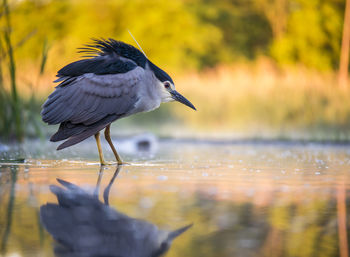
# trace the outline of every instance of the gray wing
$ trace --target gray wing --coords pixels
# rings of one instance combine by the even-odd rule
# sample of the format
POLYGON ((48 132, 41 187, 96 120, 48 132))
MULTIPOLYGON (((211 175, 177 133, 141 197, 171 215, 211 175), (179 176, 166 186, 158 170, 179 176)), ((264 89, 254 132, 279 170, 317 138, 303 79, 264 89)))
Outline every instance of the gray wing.
POLYGON ((81 124, 89 126, 105 118, 110 115, 114 115, 117 117, 125 116, 133 109, 137 100, 137 90, 136 86, 145 74, 145 69, 138 67, 128 72, 119 74, 98 75, 91 73, 85 74, 78 77, 68 78, 61 83, 49 97, 43 106, 42 115, 43 121, 49 124, 57 124, 68 121, 73 124, 81 124))

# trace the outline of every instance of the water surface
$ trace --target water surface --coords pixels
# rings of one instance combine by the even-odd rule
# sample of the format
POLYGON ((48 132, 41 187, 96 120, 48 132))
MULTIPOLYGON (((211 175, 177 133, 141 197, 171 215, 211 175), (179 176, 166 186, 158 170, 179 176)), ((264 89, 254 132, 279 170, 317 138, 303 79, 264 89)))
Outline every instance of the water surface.
MULTIPOLYGON (((146 221, 166 230, 172 230, 193 223, 193 227, 175 239, 166 256, 198 256, 202 257, 253 256, 345 256, 349 226, 350 149, 348 145, 270 142, 260 143, 253 142, 219 143, 163 141, 152 139, 151 144, 143 149, 130 142, 120 143, 121 155, 131 164, 122 166, 111 186, 108 199, 110 207, 130 217, 146 221)), ((57 203, 56 196, 49 190, 49 185, 59 185, 57 178, 75 184, 91 193, 98 192, 100 201, 103 202, 103 192, 115 174, 116 166, 99 167, 94 142, 90 141, 57 153, 52 145, 36 141, 25 144, 24 150, 3 153, 0 166, 0 253, 4 256, 53 256, 56 243, 40 221, 40 207, 48 202, 57 203)), ((112 160, 112 155, 104 144, 106 159, 112 160)))

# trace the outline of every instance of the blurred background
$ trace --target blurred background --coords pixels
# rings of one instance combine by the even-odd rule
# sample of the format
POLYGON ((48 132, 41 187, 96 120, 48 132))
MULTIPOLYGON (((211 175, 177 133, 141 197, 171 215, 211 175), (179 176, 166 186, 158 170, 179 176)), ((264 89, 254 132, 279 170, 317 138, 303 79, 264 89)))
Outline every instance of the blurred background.
POLYGON ((94 38, 113 38, 135 45, 127 30, 132 32, 150 59, 172 76, 178 91, 185 95, 198 108, 197 113, 177 103, 164 104, 156 111, 124 119, 113 125, 114 133, 119 134, 143 131, 149 131, 163 137, 246 138, 316 140, 332 140, 341 141, 350 139, 350 92, 347 80, 349 50, 349 31, 344 25, 350 26, 350 22, 345 22, 346 0, 186 0, 163 1, 159 0, 104 0, 1 0, 0 63, 0 136, 3 141, 20 140, 30 137, 44 137, 56 130, 41 122, 40 107, 47 97, 53 90, 56 71, 65 65, 81 58, 76 49, 94 38))

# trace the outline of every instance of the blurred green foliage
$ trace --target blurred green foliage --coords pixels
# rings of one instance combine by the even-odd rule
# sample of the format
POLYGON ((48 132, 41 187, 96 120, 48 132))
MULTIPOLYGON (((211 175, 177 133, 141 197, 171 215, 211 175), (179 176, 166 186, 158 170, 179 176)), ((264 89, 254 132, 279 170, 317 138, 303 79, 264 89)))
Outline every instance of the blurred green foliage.
POLYGON ((47 39, 53 48, 50 53, 52 70, 63 64, 57 61, 57 57, 67 61, 76 59, 76 48, 87 42, 93 37, 112 37, 134 44, 127 31, 129 29, 140 42, 146 53, 160 65, 176 70, 185 70, 189 68, 202 68, 224 62, 233 62, 240 58, 253 59, 260 55, 270 56, 282 63, 302 63, 310 67, 322 69, 336 68, 338 64, 345 0, 237 0, 233 1, 195 0, 178 0, 172 1, 152 0, 148 1, 108 0, 104 1, 94 0, 29 0, 25 1, 12 1, 11 9, 13 13, 13 34, 14 42, 19 42, 34 30, 36 34, 25 45, 16 51, 16 55, 22 59, 36 60, 41 51, 43 42, 47 39))
POLYGON ((268 47, 272 40, 272 32, 268 20, 261 11, 257 8, 256 1, 248 0, 241 0, 231 1, 227 0, 221 1, 209 0, 201 1, 197 0, 192 3, 191 7, 200 18, 202 22, 212 24, 220 31, 222 36, 221 41, 217 41, 211 50, 205 55, 201 56, 201 67, 216 65, 219 63, 231 63, 243 58, 246 59, 253 59, 263 54, 268 55, 268 47))
MULTIPOLYGON (((18 19, 12 17, 13 14, 10 8, 9 2, 7 0, 3 0, 1 7, 1 17, 0 21, 1 26, 0 39, 0 119, 0 139, 5 140, 15 139, 19 141, 23 140, 25 136, 32 135, 40 136, 41 134, 40 121, 37 114, 40 110, 39 106, 32 83, 30 83, 31 90, 31 94, 25 97, 20 94, 18 84, 17 59, 22 59, 14 54, 34 35, 33 31, 23 36, 15 43, 13 36, 15 30, 12 22, 18 19)), ((48 47, 46 45, 46 41, 44 41, 44 47, 41 47, 40 51, 37 55, 41 56, 41 62, 39 75, 42 75, 45 69, 48 51, 48 47)))
POLYGON ((148 56, 162 64, 172 68, 181 67, 197 67, 199 61, 198 56, 206 55, 211 47, 220 41, 221 34, 219 29, 212 25, 204 22, 187 7, 184 1, 162 1, 158 0, 142 1, 129 1, 125 0, 111 1, 88 0, 84 1, 68 1, 55 0, 51 1, 23 1, 16 4, 12 9, 16 17, 14 26, 16 30, 12 36, 18 39, 30 31, 37 31, 36 35, 16 53, 22 58, 33 59, 40 53, 42 42, 47 38, 53 47, 49 60, 55 70, 63 63, 56 61, 58 57, 66 62, 77 58, 76 48, 87 42, 92 38, 110 37, 135 44, 126 30, 130 30, 138 40, 148 56))
MULTIPOLYGON (((0 35, 0 110, 0 139, 4 139, 6 140, 14 138, 21 142, 30 130, 31 125, 34 125, 36 131, 35 135, 40 135, 40 129, 36 121, 37 119, 34 114, 33 109, 37 106, 35 97, 34 96, 34 91, 29 100, 23 101, 22 97, 19 95, 17 81, 17 68, 15 54, 15 50, 26 42, 27 38, 24 38, 15 45, 13 42, 12 34, 13 30, 12 21, 12 14, 7 0, 3 0, 1 7, 1 21, 2 29, 0 35), (8 79, 4 78, 5 71, 7 71, 8 79), (27 127, 25 130, 25 124, 27 127)), ((43 62, 41 66, 41 73, 44 71, 45 63, 43 62)))
POLYGON ((343 22, 343 18, 345 7, 345 1, 341 0, 330 0, 326 1, 320 0, 293 0, 286 3, 288 10, 287 24, 284 32, 272 42, 271 49, 272 56, 282 63, 302 63, 307 66, 319 69, 337 69, 339 61, 343 22))

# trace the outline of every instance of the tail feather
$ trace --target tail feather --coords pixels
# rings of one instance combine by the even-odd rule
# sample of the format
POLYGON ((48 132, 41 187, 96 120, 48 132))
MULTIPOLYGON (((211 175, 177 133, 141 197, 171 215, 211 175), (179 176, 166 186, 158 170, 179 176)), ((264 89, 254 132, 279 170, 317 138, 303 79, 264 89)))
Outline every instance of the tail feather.
POLYGON ((101 120, 93 124, 85 125, 81 123, 77 124, 74 124, 68 121, 61 123, 59 128, 57 132, 49 140, 55 142, 67 139, 65 142, 58 146, 57 150, 60 150, 78 143, 82 141, 95 134, 106 127, 106 126, 120 117, 120 115, 109 115, 101 120))
POLYGON ((57 132, 53 135, 51 136, 50 141, 55 142, 67 139, 78 134, 79 134, 88 129, 88 127, 82 124, 73 124, 69 122, 65 122, 61 123, 59 128, 57 132))
POLYGON ((106 124, 101 124, 101 125, 89 129, 81 133, 71 137, 66 141, 58 146, 56 150, 60 150, 76 144, 84 140, 93 135, 94 135, 108 125, 106 124))

